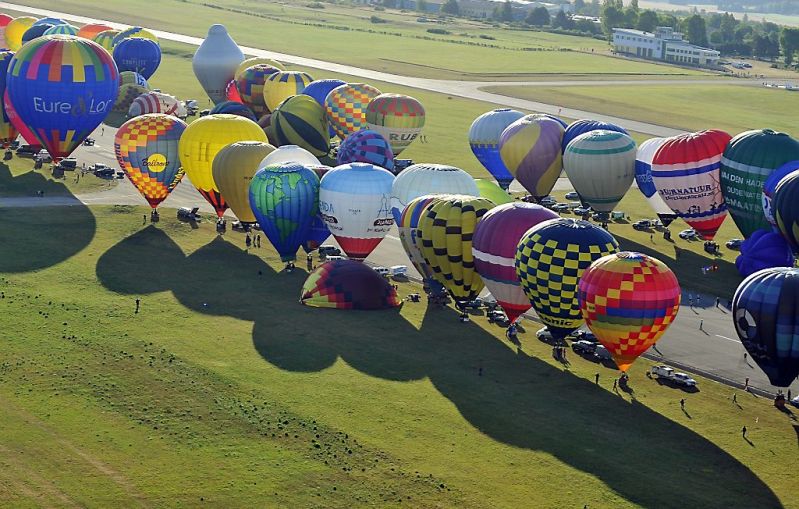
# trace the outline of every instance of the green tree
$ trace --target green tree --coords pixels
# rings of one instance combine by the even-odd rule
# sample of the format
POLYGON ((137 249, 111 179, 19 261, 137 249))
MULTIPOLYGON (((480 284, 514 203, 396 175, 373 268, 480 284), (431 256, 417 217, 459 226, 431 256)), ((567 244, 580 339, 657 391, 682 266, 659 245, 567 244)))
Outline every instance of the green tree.
POLYGON ((639 4, 638 0, 631 0, 628 8, 633 10, 637 13, 639 10, 639 4))
POLYGON ((658 25, 659 20, 657 13, 651 10, 645 10, 639 14, 638 18, 638 22, 636 26, 637 29, 648 32, 653 32, 658 25))
POLYGON ((658 14, 658 26, 669 27, 673 29, 677 29, 679 22, 675 16, 665 13, 661 13, 663 14, 658 14))
POLYGON ((500 19, 506 22, 510 22, 514 20, 512 5, 510 0, 506 0, 503 4, 500 11, 500 19))
POLYGON ((551 24, 554 28, 558 28, 570 30, 575 28, 575 23, 563 10, 559 10, 555 16, 553 20, 552 18, 551 24))
POLYGON ((722 14, 721 24, 719 29, 722 35, 722 39, 725 43, 734 42, 735 40, 735 31, 738 23, 735 19, 733 15, 729 13, 722 14))
POLYGON ((426 0, 416 0, 416 10, 422 12, 427 12, 427 8, 428 4, 427 4, 426 0))
POLYGON ((441 6, 441 12, 455 16, 460 15, 459 5, 457 0, 448 0, 441 6))
POLYGON ((708 40, 705 22, 704 18, 697 14, 696 14, 684 19, 686 35, 690 43, 695 45, 707 47, 709 45, 708 40))
POLYGON ((550 24, 550 15, 546 7, 540 6, 530 11, 530 12, 524 22, 533 26, 542 26, 550 24))
POLYGON ((584 0, 574 0, 573 6, 574 10, 574 12, 578 14, 582 13, 586 6, 586 5, 584 0))
POLYGON ((611 4, 603 7, 601 18, 601 22, 604 33, 609 37, 612 36, 613 28, 619 28, 623 27, 625 20, 624 12, 611 4))
POLYGON ((791 65, 793 62, 795 52, 799 49, 799 28, 783 27, 780 37, 780 42, 786 65, 791 65))

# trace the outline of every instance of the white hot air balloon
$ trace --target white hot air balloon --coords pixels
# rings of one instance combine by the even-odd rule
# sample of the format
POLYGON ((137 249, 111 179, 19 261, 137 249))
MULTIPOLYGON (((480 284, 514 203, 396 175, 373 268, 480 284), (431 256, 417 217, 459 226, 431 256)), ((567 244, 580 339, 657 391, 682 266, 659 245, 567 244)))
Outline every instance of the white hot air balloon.
POLYGON ((660 219, 664 226, 668 226, 677 217, 658 193, 652 177, 652 162, 657 151, 668 139, 666 138, 652 138, 643 142, 637 149, 635 165, 635 180, 638 188, 645 197, 650 206, 660 219))
POLYGON ((392 187, 391 198, 391 208, 394 219, 398 225, 404 208, 414 199, 420 196, 434 194, 454 194, 474 196, 479 196, 479 190, 473 178, 463 170, 452 166, 437 164, 415 164, 402 171, 396 178, 392 187))
POLYGON ((301 147, 294 145, 284 145, 267 155, 261 162, 259 167, 262 168, 268 165, 290 163, 291 162, 307 166, 320 166, 321 162, 311 153, 307 150, 301 147))
POLYGON ((195 52, 192 62, 193 70, 197 78, 212 101, 217 104, 226 100, 225 87, 234 77, 237 68, 244 59, 244 55, 238 46, 229 35, 226 28, 219 24, 214 24, 209 28, 207 37, 195 52))

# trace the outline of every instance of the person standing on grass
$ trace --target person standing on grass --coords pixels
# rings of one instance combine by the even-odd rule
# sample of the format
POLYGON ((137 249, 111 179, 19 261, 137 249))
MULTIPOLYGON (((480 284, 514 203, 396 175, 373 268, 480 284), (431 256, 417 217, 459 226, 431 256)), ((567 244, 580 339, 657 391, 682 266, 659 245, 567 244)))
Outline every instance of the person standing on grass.
POLYGON ((595 384, 599 385, 598 384, 600 375, 601 374, 597 373, 595 375, 595 384))
POLYGON ((745 379, 745 383, 744 390, 748 390, 749 388, 749 377, 746 377, 745 379))
POLYGON ((704 331, 703 326, 703 319, 700 319, 699 328, 700 331, 704 331))
POLYGON ((732 398, 732 402, 735 404, 737 404, 737 393, 734 392, 732 398))
POLYGON ((140 298, 136 298, 135 301, 135 314, 138 314, 140 309, 140 298))
POLYGON ((741 432, 742 432, 742 436, 745 440, 746 438, 747 430, 746 426, 743 426, 741 432))
POLYGON ((685 400, 684 398, 680 400, 680 402, 681 410, 685 411, 685 400))

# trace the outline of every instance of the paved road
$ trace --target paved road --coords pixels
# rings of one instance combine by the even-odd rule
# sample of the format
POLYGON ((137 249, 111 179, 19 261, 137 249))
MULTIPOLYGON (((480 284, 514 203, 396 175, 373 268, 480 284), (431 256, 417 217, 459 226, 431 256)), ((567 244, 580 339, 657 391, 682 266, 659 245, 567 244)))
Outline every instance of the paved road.
MULTIPOLYGON (((461 97, 483 101, 497 105, 563 116, 569 118, 591 118, 618 124, 630 130, 654 136, 673 136, 682 132, 678 129, 576 109, 495 94, 481 89, 490 86, 547 86, 584 85, 607 86, 615 84, 628 84, 641 83, 645 84, 664 83, 673 84, 674 80, 634 81, 551 81, 507 82, 441 80, 403 76, 336 63, 249 47, 241 46, 242 51, 247 55, 270 58, 296 65, 356 76, 371 80, 386 82, 461 97)), ((126 28, 130 26, 116 21, 98 19, 45 9, 36 8, 14 3, 0 2, 0 9, 9 9, 26 12, 39 16, 52 16, 80 23, 103 23, 114 28, 126 28)), ((199 46, 204 39, 165 31, 151 30, 161 39, 199 46)), ((706 84, 753 85, 761 82, 738 79, 680 80, 680 83, 706 84)), ((236 34, 230 34, 235 38, 236 34)))

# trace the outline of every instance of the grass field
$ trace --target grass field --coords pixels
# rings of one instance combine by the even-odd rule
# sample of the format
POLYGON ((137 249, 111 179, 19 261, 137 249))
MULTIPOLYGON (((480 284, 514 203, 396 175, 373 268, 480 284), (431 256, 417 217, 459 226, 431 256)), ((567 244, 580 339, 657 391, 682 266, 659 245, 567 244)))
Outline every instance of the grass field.
MULTIPOLYGON (((791 420, 771 407, 770 402, 742 392, 734 405, 728 388, 700 379, 701 392, 686 393, 644 378, 647 362, 639 361, 631 371, 631 393, 610 390, 613 371, 573 357, 567 367, 551 359, 549 347, 524 334, 520 348, 505 342, 500 331, 478 317, 469 325, 458 324, 454 313, 407 302, 399 312, 349 312, 303 308, 296 303, 304 271, 286 274, 271 249, 244 251, 242 235, 215 236, 211 224, 195 229, 167 218, 157 226, 140 227, 139 218, 146 208, 118 207, 0 210, 4 228, 0 233, 0 325, 5 332, 0 370, 1 434, 0 500, 4 506, 173 505, 332 507, 373 506, 456 507, 518 507, 521 500, 529 507, 797 507, 792 491, 797 434, 791 420), (134 314, 134 298, 142 297, 142 313, 134 314), (751 444, 739 436, 746 424, 751 444), (679 398, 686 398, 686 413, 680 411, 679 398)), ((413 285, 402 284, 401 293, 419 290, 413 285)))
POLYGON ((798 133, 793 118, 785 113, 799 108, 799 93, 755 87, 698 85, 686 86, 674 85, 585 87, 540 88, 536 87, 488 87, 490 91, 510 96, 557 104, 567 107, 580 108, 687 130, 718 128, 726 130, 733 135, 746 130, 766 127, 794 134, 798 133))

